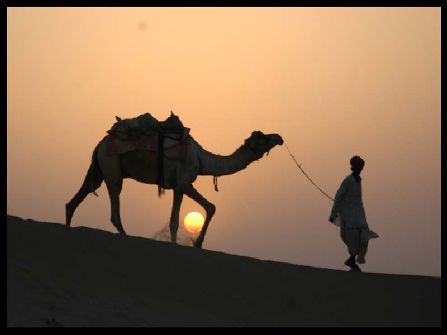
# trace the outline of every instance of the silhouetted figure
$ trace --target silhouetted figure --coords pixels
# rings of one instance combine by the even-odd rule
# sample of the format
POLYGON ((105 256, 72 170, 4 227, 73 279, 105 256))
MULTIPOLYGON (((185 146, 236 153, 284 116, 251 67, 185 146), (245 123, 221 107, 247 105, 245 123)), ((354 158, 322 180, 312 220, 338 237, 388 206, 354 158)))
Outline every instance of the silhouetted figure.
POLYGON ((378 237, 378 235, 369 229, 367 222, 362 199, 361 180, 360 174, 364 167, 365 161, 358 156, 353 156, 350 161, 352 173, 345 178, 342 183, 336 194, 329 221, 340 227, 340 234, 343 241, 347 246, 350 257, 343 263, 348 266, 354 271, 361 271, 356 262, 362 264, 366 262, 365 257, 367 252, 369 239, 378 237))

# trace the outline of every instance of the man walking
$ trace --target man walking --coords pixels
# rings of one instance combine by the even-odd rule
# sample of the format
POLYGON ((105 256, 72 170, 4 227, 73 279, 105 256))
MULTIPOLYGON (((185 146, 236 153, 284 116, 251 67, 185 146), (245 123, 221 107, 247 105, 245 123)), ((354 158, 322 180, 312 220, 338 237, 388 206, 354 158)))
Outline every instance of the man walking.
POLYGON ((354 271, 361 271, 359 267, 356 263, 362 264, 366 263, 365 258, 367 252, 369 239, 379 237, 376 233, 370 230, 366 220, 365 212, 362 199, 361 182, 360 174, 364 167, 365 161, 358 156, 353 156, 350 161, 352 173, 345 178, 342 183, 336 194, 329 221, 340 227, 340 235, 343 241, 347 246, 350 257, 346 260, 344 264, 350 267, 354 271))

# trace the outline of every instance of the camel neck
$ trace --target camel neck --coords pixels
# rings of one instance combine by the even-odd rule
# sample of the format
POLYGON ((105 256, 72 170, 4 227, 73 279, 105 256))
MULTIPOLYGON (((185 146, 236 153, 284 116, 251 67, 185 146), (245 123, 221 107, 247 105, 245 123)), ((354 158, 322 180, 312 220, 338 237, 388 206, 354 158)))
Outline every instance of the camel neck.
POLYGON ((210 175, 217 176, 228 175, 233 174, 244 169, 251 163, 257 159, 255 153, 248 149, 242 146, 230 155, 225 156, 214 154, 202 148, 199 153, 200 167, 200 175, 210 175))

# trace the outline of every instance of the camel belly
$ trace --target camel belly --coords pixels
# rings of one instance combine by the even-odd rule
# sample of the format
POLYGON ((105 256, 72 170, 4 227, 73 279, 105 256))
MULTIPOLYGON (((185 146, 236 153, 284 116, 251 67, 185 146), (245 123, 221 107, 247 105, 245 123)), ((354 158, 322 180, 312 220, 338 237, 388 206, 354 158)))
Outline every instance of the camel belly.
MULTIPOLYGON (((120 155, 120 161, 123 178, 130 178, 143 183, 152 184, 158 184, 158 157, 157 153, 143 150, 136 150, 120 155)), ((168 189, 176 188, 177 186, 190 184, 195 181, 198 171, 198 164, 188 159, 181 161, 164 158, 163 182, 162 187, 168 189)))
POLYGON ((134 150, 120 155, 120 162, 122 173, 123 178, 130 178, 140 182, 151 184, 157 184, 158 169, 157 164, 157 154, 158 153, 144 150, 134 150))

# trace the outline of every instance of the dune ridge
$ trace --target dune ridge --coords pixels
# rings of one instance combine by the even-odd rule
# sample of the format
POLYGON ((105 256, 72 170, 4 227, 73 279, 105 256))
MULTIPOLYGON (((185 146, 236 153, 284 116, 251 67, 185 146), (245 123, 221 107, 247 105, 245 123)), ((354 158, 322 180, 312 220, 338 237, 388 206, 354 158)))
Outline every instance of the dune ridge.
POLYGON ((61 224, 33 221, 7 215, 7 327, 24 326, 106 327, 237 326, 264 326, 268 327, 287 326, 441 326, 441 279, 434 277, 364 273, 353 273, 263 260, 184 246, 138 237, 126 236, 84 227, 68 228, 61 224))

